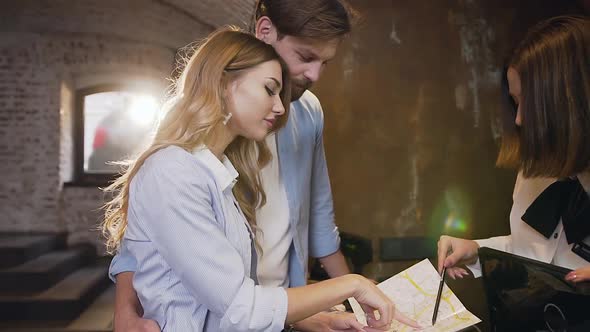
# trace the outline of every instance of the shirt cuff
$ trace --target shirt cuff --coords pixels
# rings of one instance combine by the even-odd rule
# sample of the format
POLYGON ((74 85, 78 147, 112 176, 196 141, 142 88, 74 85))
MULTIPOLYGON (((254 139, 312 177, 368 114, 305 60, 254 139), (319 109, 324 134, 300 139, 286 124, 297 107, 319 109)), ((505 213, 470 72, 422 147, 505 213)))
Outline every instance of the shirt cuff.
POLYGON ((133 256, 129 255, 123 255, 117 254, 112 260, 109 267, 109 272, 108 274, 110 279, 116 284, 116 276, 121 273, 126 272, 136 272, 136 261, 133 256))
POLYGON ((272 287, 254 286, 253 280, 247 279, 235 298, 233 302, 228 308, 221 320, 220 331, 270 331, 281 331, 285 328, 288 306, 288 299, 286 289, 279 287, 272 287))
POLYGON ((311 236, 310 243, 310 251, 309 253, 311 257, 318 258, 325 257, 333 254, 337 252, 340 248, 341 239, 337 228, 332 232, 323 236, 311 236))
MULTIPOLYGON (((466 264, 466 266, 473 274, 475 278, 478 278, 482 276, 482 271, 480 262, 479 257, 476 262, 472 264, 466 264)), ((479 246, 480 247, 491 247, 490 244, 494 242, 489 239, 482 239, 478 240, 474 240, 479 246)))
POLYGON ((482 276, 482 272, 479 257, 476 262, 473 264, 467 264, 465 265, 472 273, 475 278, 478 278, 482 276))

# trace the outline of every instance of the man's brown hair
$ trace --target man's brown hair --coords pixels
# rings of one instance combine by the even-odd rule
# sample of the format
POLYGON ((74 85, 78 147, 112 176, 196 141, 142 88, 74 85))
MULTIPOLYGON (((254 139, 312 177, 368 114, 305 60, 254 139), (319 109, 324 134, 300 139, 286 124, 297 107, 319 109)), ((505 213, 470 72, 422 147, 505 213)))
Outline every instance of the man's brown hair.
POLYGON ((286 35, 303 38, 326 40, 344 36, 350 32, 355 18, 357 15, 347 3, 342 0, 257 0, 252 25, 253 30, 259 18, 265 16, 269 17, 278 30, 279 39, 286 35))

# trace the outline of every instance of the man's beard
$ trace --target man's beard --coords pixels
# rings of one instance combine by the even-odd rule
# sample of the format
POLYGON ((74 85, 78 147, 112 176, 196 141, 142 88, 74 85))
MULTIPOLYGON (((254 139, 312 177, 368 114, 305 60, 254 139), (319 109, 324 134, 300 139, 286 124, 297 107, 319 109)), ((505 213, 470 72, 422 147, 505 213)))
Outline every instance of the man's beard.
POLYGON ((295 101, 299 99, 303 94, 306 90, 307 90, 312 86, 312 82, 308 80, 304 80, 302 81, 293 79, 291 85, 292 83, 291 94, 291 101, 295 101))

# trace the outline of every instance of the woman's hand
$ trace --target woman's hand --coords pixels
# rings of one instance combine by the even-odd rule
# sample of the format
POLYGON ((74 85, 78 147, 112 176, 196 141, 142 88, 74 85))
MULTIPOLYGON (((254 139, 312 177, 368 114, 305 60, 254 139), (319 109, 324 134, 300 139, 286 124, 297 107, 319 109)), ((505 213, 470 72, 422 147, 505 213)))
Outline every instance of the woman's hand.
POLYGON ((452 279, 461 278, 469 273, 466 270, 458 267, 456 265, 476 263, 477 257, 477 251, 479 247, 476 241, 442 235, 438 242, 438 270, 440 274, 445 266, 447 273, 452 279))
POLYGON ((590 266, 585 266, 587 267, 580 268, 573 271, 569 273, 565 276, 565 281, 570 281, 576 283, 590 280, 590 266))
POLYGON ((303 332, 352 332, 365 331, 362 326, 357 320, 354 314, 346 312, 335 311, 333 312, 321 312, 308 318, 294 324, 295 330, 303 332))
POLYGON ((398 321, 403 324, 416 328, 420 328, 419 324, 402 313, 396 310, 394 303, 370 280, 359 275, 350 275, 357 279, 357 285, 356 290, 353 296, 359 303, 367 315, 367 323, 370 327, 383 330, 388 330, 393 319, 398 321), (378 319, 375 314, 376 310, 379 314, 378 319))

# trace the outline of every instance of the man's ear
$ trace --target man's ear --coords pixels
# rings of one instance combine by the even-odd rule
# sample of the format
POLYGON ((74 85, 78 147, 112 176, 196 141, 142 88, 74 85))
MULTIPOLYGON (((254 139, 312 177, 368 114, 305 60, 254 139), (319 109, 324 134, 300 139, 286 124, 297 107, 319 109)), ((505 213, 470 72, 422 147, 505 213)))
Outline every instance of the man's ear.
POLYGON ((276 27, 273 23, 270 18, 266 16, 262 16, 257 20, 255 28, 255 36, 266 43, 272 45, 275 43, 278 37, 278 33, 276 27))

